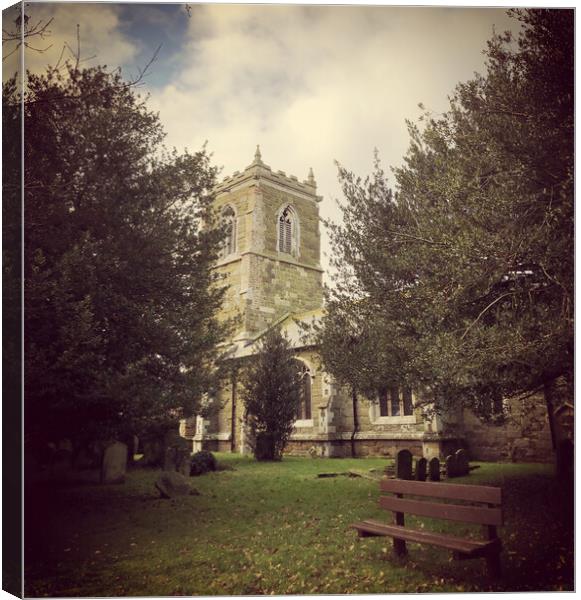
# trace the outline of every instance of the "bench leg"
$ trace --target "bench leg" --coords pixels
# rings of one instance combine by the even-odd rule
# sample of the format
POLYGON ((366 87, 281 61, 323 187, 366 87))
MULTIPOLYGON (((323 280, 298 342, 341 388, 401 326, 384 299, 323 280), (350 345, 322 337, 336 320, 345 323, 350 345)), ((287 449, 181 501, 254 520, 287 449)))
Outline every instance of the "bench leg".
POLYGON ((406 556, 407 554, 407 549, 405 540, 398 539, 394 538, 393 541, 393 550, 395 555, 399 557, 406 556))
MULTIPOLYGON (((499 578, 501 575, 500 550, 498 548, 494 551, 489 552, 486 557, 488 574, 492 578, 499 578)), ((498 538, 497 534, 496 527, 492 525, 483 525, 483 532, 487 540, 495 540, 498 538)), ((489 508, 493 506, 492 504, 488 504, 489 508)))
POLYGON ((500 554, 497 552, 491 554, 486 557, 487 567, 488 573, 491 578, 497 578, 501 577, 501 569, 500 554))
MULTIPOLYGON (((407 551, 406 544, 405 540, 393 538, 393 548, 395 556, 403 556, 407 555, 407 551)), ((405 526, 405 518, 404 513, 398 512, 394 512, 394 524, 400 526, 405 526)), ((400 498, 403 496, 400 494, 395 494, 396 497, 400 498)))

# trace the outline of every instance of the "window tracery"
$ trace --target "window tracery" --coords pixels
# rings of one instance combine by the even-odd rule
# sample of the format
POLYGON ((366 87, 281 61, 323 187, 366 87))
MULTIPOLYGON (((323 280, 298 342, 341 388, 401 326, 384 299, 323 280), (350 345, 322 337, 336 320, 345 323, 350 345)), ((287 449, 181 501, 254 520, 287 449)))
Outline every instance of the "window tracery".
POLYGON ((226 227, 226 238, 225 238, 222 250, 222 257, 225 257, 236 252, 236 244, 237 228, 236 215, 234 209, 229 205, 222 210, 221 217, 222 221, 226 227))
POLYGON ((311 405, 312 401, 311 380, 311 372, 307 365, 297 359, 295 362, 299 373, 300 385, 300 401, 297 413, 297 420, 308 420, 312 419, 312 410, 311 405))
POLYGON ((296 213, 291 205, 287 205, 284 209, 280 211, 278 221, 278 243, 277 247, 279 252, 295 255, 298 249, 298 221, 296 213))

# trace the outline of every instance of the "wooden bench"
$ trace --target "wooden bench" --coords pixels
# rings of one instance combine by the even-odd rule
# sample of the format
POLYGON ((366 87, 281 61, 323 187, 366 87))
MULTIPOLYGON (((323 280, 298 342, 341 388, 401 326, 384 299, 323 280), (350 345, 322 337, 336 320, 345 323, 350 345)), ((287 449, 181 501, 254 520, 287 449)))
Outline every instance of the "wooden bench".
POLYGON ((380 495, 379 505, 383 508, 394 513, 394 525, 374 520, 367 520, 351 524, 350 527, 357 530, 359 537, 380 536, 388 536, 393 538, 393 546, 395 554, 401 556, 407 554, 406 541, 442 547, 452 551, 455 559, 486 558, 489 575, 496 577, 501 576, 500 560, 501 542, 497 535, 496 527, 502 525, 501 488, 482 486, 413 481, 394 479, 382 479, 379 490, 393 495, 380 495), (404 516, 406 514, 477 524, 482 526, 484 539, 476 540, 406 527, 404 516), (444 502, 433 501, 434 499, 448 501, 444 502), (404 499, 404 495, 414 497, 404 499))

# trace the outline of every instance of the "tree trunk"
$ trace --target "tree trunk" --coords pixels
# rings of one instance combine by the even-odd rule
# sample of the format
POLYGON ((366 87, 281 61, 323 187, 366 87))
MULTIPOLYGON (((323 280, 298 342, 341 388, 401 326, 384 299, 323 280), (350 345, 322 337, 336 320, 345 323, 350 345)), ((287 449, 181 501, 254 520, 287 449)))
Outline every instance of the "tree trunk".
POLYGON ((270 461, 277 460, 275 439, 272 433, 266 432, 260 432, 256 434, 255 447, 255 458, 259 461, 270 461))
POLYGON ((356 389, 352 389, 352 395, 353 417, 353 430, 351 438, 351 456, 356 458, 355 441, 355 436, 359 430, 358 407, 358 401, 356 389))
POLYGON ((554 402, 553 404, 554 396, 555 380, 550 380, 552 381, 544 383, 544 394, 547 410, 553 450, 556 450, 557 447, 554 420, 554 402))

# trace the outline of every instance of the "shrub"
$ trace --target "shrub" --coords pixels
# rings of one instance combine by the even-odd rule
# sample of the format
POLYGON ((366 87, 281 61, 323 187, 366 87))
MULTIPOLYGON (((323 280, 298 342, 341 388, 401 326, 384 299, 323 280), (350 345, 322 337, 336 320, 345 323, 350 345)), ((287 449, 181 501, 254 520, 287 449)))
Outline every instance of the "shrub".
POLYGON ((208 451, 201 451, 192 455, 191 459, 190 476, 198 476, 211 471, 215 471, 217 467, 217 462, 213 454, 208 451))

